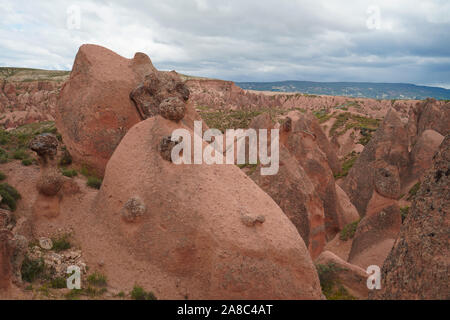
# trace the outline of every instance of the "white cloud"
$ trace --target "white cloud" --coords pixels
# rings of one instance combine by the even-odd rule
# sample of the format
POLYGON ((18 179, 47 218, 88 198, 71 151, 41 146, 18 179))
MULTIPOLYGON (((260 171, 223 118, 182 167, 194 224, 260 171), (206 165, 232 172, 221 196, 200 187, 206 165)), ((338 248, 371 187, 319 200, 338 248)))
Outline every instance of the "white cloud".
POLYGON ((132 57, 136 51, 146 52, 158 68, 176 70, 197 75, 236 80, 278 80, 291 79, 325 81, 382 81, 424 83, 448 83, 450 76, 450 2, 441 0, 428 1, 414 0, 372 0, 354 1, 322 0, 262 0, 256 1, 220 0, 111 1, 39 1, 11 0, 0 0, 0 65, 46 68, 70 68, 78 47, 84 43, 94 43, 105 46, 127 57, 132 57), (72 5, 80 6, 81 13, 80 30, 67 29, 67 9, 72 5), (371 30, 367 27, 367 8, 372 5, 380 7, 381 29, 371 30))

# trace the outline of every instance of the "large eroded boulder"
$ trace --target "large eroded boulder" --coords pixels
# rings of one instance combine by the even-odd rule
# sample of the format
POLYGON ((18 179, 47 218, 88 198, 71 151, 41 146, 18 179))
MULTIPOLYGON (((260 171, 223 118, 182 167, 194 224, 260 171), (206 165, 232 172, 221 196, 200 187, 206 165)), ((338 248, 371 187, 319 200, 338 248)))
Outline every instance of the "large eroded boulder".
MULTIPOLYGON (((271 198, 234 165, 176 165, 161 156, 161 142, 177 128, 189 129, 182 124, 167 120, 158 115, 135 125, 124 138, 108 163, 104 180, 93 210, 104 226, 116 235, 115 241, 135 257, 159 268, 165 274, 164 281, 176 281, 179 286, 186 287, 189 299, 321 299, 321 292, 318 277, 304 242, 291 222, 271 198)), ((127 264, 116 266, 126 272, 127 264)), ((154 275, 142 274, 143 279, 154 275)))
POLYGON ((56 117, 56 124, 70 153, 75 161, 81 165, 87 165, 98 174, 102 175, 107 162, 128 129, 141 120, 138 112, 133 102, 130 98, 130 93, 144 80, 145 76, 156 71, 148 57, 142 53, 137 53, 133 59, 127 59, 108 49, 95 45, 88 44, 81 46, 76 56, 70 77, 61 90, 57 104, 56 117))

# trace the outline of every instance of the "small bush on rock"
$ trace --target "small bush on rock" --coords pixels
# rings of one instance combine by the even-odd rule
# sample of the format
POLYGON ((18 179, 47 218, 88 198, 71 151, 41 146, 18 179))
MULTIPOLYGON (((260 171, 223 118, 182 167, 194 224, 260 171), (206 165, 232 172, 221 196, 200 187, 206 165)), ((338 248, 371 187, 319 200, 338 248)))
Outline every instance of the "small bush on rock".
POLYGON ((157 300, 156 296, 151 292, 146 292, 142 287, 135 285, 131 293, 131 298, 134 300, 157 300))
POLYGON ((360 220, 358 220, 345 226, 342 230, 340 234, 340 240, 345 241, 346 241, 349 239, 353 238, 357 229, 358 223, 359 225, 360 220))
POLYGON ((9 207, 11 211, 15 211, 17 207, 16 203, 21 197, 18 191, 7 183, 1 183, 0 186, 0 195, 2 198, 1 204, 5 204, 9 207))

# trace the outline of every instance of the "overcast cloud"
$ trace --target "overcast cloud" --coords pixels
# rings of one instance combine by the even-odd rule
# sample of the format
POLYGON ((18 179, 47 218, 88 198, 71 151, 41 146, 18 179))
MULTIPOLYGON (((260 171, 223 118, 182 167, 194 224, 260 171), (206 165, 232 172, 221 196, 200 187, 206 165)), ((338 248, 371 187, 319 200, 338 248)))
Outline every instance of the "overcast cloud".
POLYGON ((187 74, 239 81, 266 81, 289 80, 400 82, 450 87, 450 0, 360 0, 356 1, 326 0, 254 0, 223 0, 93 1, 46 1, 0 0, 0 66, 12 66, 70 70, 78 47, 85 43, 95 43, 109 48, 130 59, 138 51, 147 53, 157 68, 165 70, 175 70, 187 74), (82 13, 78 30, 76 15, 78 9, 82 13), (379 8, 380 20, 376 15, 379 8))

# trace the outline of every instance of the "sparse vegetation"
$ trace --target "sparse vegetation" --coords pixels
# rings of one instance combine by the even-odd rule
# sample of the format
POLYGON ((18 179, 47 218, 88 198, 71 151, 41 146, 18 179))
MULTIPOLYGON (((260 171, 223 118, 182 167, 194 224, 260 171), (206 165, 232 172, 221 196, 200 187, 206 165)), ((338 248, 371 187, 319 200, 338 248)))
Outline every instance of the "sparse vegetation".
POLYGON ((328 300, 355 300, 356 298, 350 295, 346 289, 342 285, 337 278, 337 273, 342 269, 333 263, 329 263, 325 265, 323 264, 317 264, 316 267, 318 273, 322 291, 328 300))
POLYGON ((410 208, 409 206, 405 206, 405 207, 400 208, 401 213, 402 223, 405 221, 409 213, 410 208))
POLYGON ((314 115, 318 120, 321 124, 329 120, 333 115, 334 114, 328 113, 329 112, 325 109, 321 109, 320 111, 317 111, 313 113, 314 115))
POLYGON ((67 282, 65 278, 60 277, 56 277, 50 281, 50 287, 54 289, 62 289, 67 287, 67 282))
POLYGON ((3 148, 0 148, 0 163, 5 163, 11 160, 21 160, 24 165, 32 165, 33 153, 28 148, 32 139, 38 135, 44 133, 51 133, 58 135, 54 122, 50 121, 38 122, 25 125, 10 131, 0 129, 0 144, 3 148))
POLYGON ((43 260, 43 259, 34 260, 29 258, 30 257, 26 256, 22 264, 21 271, 21 275, 23 280, 30 283, 39 278, 45 273, 45 264, 43 260))
POLYGON ((100 189, 102 182, 102 180, 96 177, 91 177, 93 176, 89 177, 88 176, 87 185, 88 186, 95 189, 100 189))
POLYGON ((31 159, 23 159, 21 163, 23 164, 21 165, 28 166, 29 166, 33 164, 33 160, 31 159))
POLYGON ((90 285, 99 287, 103 287, 107 285, 107 280, 106 276, 97 272, 94 272, 94 273, 90 275, 87 277, 87 281, 90 285))
POLYGON ((77 171, 73 169, 62 169, 61 171, 63 175, 67 177, 72 178, 78 175, 77 171))
POLYGON ((368 132, 376 131, 380 124, 380 120, 378 119, 369 118, 358 115, 352 114, 348 112, 344 112, 346 113, 341 113, 337 115, 334 123, 330 130, 330 136, 338 136, 344 134, 349 130, 353 128, 364 130, 368 132))
POLYGON ((83 290, 81 289, 72 289, 74 290, 70 290, 66 295, 65 293, 65 298, 68 300, 79 300, 80 296, 83 294, 83 290))
POLYGON ((132 299, 135 300, 157 300, 156 296, 151 292, 147 292, 141 287, 137 285, 136 284, 130 294, 132 299))
POLYGON ((225 133, 227 129, 233 129, 248 128, 249 125, 252 119, 262 113, 261 111, 235 110, 210 110, 206 111, 199 111, 202 118, 210 128, 214 128, 219 130, 223 133, 225 133))
POLYGON ((420 188, 421 184, 419 181, 418 183, 417 183, 410 189, 408 193, 409 195, 407 200, 412 200, 416 195, 420 188))
POLYGON ((1 203, 7 205, 10 209, 11 211, 15 211, 17 207, 17 201, 22 198, 18 191, 7 183, 1 183, 0 186, 0 195, 2 198, 1 203))
POLYGON ((60 236, 55 238, 52 238, 53 245, 52 250, 59 252, 67 250, 71 248, 72 246, 69 240, 70 236, 70 234, 64 234, 60 236))
POLYGON ((0 181, 2 181, 6 179, 6 175, 2 172, 0 170, 0 181))
POLYGON ((346 241, 353 238, 356 232, 360 220, 358 220, 345 226, 344 227, 340 233, 340 237, 339 235, 340 240, 345 241, 346 241))
POLYGON ((334 176, 336 180, 347 176, 350 170, 353 166, 358 158, 358 154, 357 153, 353 151, 353 152, 346 156, 343 161, 342 168, 340 172, 334 175, 334 176))

